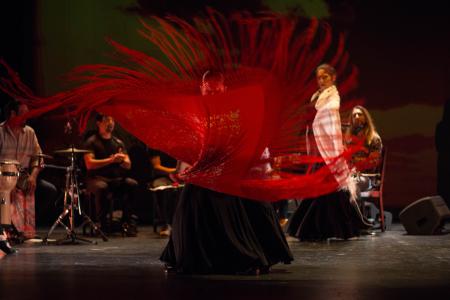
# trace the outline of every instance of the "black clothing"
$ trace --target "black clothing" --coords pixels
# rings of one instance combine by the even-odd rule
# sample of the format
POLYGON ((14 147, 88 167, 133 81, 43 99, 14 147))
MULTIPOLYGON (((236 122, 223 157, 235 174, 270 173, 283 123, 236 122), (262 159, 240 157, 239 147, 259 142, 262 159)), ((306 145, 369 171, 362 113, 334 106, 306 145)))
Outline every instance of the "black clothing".
POLYGON ((59 193, 58 190, 54 184, 42 178, 42 174, 39 174, 35 193, 36 203, 36 222, 40 224, 51 225, 59 214, 60 212, 57 208, 57 200, 62 198, 62 193, 59 193))
POLYGON ((444 106, 442 120, 437 124, 435 132, 435 145, 437 153, 437 192, 446 202, 450 208, 450 139, 450 99, 447 99, 444 106))
POLYGON ((247 199, 243 199, 242 202, 255 234, 262 248, 270 267, 271 266, 280 262, 288 264, 293 260, 293 257, 286 240, 285 235, 279 223, 279 219, 271 203, 247 199))
MULTIPOLYGON (((137 181, 127 176, 127 170, 121 167, 119 163, 113 163, 97 169, 88 170, 86 182, 87 190, 93 194, 95 199, 96 216, 92 217, 96 221, 105 225, 108 213, 111 213, 114 208, 122 208, 122 222, 129 222, 133 213, 134 215, 135 207, 136 192, 138 184, 137 181), (114 203, 113 200, 119 200, 114 203)), ((85 148, 93 152, 95 159, 105 159, 117 153, 126 153, 126 149, 124 143, 113 135, 111 139, 104 139, 97 133, 89 137, 85 144, 85 148)))
POLYGON ((94 177, 87 178, 87 190, 94 194, 96 214, 93 218, 95 222, 100 222, 103 224, 107 223, 106 216, 115 209, 122 209, 122 222, 129 222, 132 216, 135 212, 136 203, 135 202, 138 183, 134 179, 126 177, 108 178, 98 176, 94 177))
POLYGON ((288 217, 288 206, 289 204, 287 199, 283 199, 285 200, 280 200, 272 203, 272 204, 274 208, 277 213, 279 219, 287 219, 288 217))
POLYGON ((448 125, 442 121, 436 126, 435 138, 435 142, 437 153, 437 192, 445 201, 450 208, 450 121, 448 125))
POLYGON ((348 192, 342 191, 338 191, 333 193, 324 195, 317 198, 303 200, 291 218, 287 231, 289 235, 296 237, 301 241, 319 241, 334 237, 337 238, 346 239, 359 236, 361 229, 367 229, 371 226, 364 222, 357 206, 349 201, 349 196, 348 192))
POLYGON ((272 207, 269 203, 244 200, 238 197, 224 194, 193 185, 188 184, 184 188, 175 213, 171 237, 160 259, 178 272, 185 273, 196 273, 205 274, 209 273, 228 274, 245 273, 255 269, 268 270, 271 265, 280 262, 289 263, 293 258, 272 207))
MULTIPOLYGON (((362 215, 356 205, 350 202, 350 194, 346 191, 339 190, 335 192, 302 201, 290 220, 287 232, 290 235, 296 237, 301 241, 312 241, 323 240, 334 237, 339 238, 346 239, 359 236, 361 229, 366 229, 370 228, 370 224, 366 224, 362 215)), ((312 128, 313 121, 317 112, 314 106, 315 103, 310 103, 308 109, 309 115, 309 129, 307 135, 307 141, 309 146, 308 155, 320 156, 312 128)), ((320 168, 328 167, 324 162, 309 165, 307 172, 313 172, 320 168)))
MULTIPOLYGON (((97 132, 88 138, 85 144, 85 148, 92 151, 94 153, 95 159, 103 159, 108 158, 112 155, 121 152, 126 153, 126 149, 124 143, 119 139, 113 136, 111 139, 105 139, 101 137, 97 132)), ((123 177, 127 171, 121 167, 119 163, 114 163, 98 169, 90 170, 89 169, 87 173, 89 177, 101 176, 107 178, 112 178, 123 177)))
MULTIPOLYGON (((154 191, 154 208, 156 211, 156 217, 163 228, 167 228, 167 225, 171 225, 180 193, 178 189, 165 189, 167 190, 154 191)), ((151 180, 148 185, 153 188, 164 186, 172 185, 173 182, 167 173, 160 170, 155 170, 152 165, 151 170, 151 180)), ((158 150, 147 148, 149 160, 159 157, 161 162, 161 165, 168 168, 175 168, 177 164, 177 160, 176 160, 165 153, 158 150)))

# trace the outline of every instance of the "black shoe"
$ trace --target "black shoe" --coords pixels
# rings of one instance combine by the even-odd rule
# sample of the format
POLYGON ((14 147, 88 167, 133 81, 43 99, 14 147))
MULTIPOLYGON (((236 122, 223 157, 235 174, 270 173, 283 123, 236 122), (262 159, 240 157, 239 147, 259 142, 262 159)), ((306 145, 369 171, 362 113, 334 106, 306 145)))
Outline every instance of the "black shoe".
POLYGON ((122 226, 122 236, 132 237, 136 237, 137 236, 137 232, 136 227, 127 223, 123 223, 122 226))
POLYGON ((138 230, 138 217, 134 215, 133 215, 130 217, 129 226, 133 227, 133 229, 137 234, 138 230))
POLYGON ((165 264, 164 267, 166 273, 177 273, 176 267, 172 265, 168 264, 165 264))
POLYGON ((19 252, 16 249, 11 247, 7 241, 0 241, 0 250, 4 252, 4 253, 10 255, 8 254, 13 254, 19 252))

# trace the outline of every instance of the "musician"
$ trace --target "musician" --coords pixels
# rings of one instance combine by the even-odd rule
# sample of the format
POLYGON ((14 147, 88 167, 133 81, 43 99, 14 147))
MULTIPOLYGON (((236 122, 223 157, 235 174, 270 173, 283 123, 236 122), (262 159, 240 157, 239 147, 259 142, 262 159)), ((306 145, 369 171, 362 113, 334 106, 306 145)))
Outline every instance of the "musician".
MULTIPOLYGON (((345 142, 346 146, 362 144, 362 149, 353 154, 350 164, 358 173, 377 173, 381 161, 382 143, 381 139, 375 128, 373 120, 367 109, 358 105, 353 108, 352 110, 350 126, 345 134, 345 142)), ((368 190, 374 185, 371 178, 359 174, 358 179, 358 188, 360 192, 368 190)))
MULTIPOLYGON (((24 115, 28 112, 28 108, 26 104, 13 100, 5 106, 5 113, 6 121, 0 124, 0 160, 14 160, 20 162, 22 174, 18 181, 18 188, 11 193, 11 214, 12 222, 18 231, 22 233, 24 238, 33 238, 35 235, 35 192, 37 179, 40 169, 40 161, 37 155, 42 152, 35 133, 33 129, 25 123, 24 115)), ((5 242, 1 240, 2 250, 6 252, 14 252, 4 248, 5 242)))
POLYGON ((112 203, 108 203, 108 193, 120 196, 122 204, 122 227, 123 233, 129 236, 136 236, 137 232, 136 223, 137 217, 133 214, 136 191, 138 185, 137 181, 127 176, 127 172, 131 167, 131 161, 126 151, 126 148, 123 142, 112 134, 116 123, 112 117, 101 114, 97 114, 96 119, 97 131, 86 140, 85 148, 93 152, 84 155, 85 164, 88 171, 87 176, 87 189, 95 196, 96 212, 95 221, 100 222, 99 226, 105 226, 107 222, 107 214, 110 212, 112 203))
MULTIPOLYGON (((149 152, 150 161, 152 168, 152 177, 151 188, 154 188, 166 186, 171 186, 174 182, 171 175, 176 173, 177 171, 174 165, 177 162, 163 153, 162 152, 150 149, 149 152)), ((177 195, 173 190, 156 191, 156 211, 158 218, 162 223, 161 229, 159 233, 161 237, 170 237, 172 220, 176 205, 177 195)))

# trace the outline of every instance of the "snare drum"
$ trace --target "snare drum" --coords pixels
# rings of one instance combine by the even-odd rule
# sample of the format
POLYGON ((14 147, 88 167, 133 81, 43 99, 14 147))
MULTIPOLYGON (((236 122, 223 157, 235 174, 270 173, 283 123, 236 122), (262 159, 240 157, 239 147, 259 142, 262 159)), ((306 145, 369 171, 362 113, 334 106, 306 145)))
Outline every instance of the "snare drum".
POLYGON ((12 160, 0 160, 0 224, 4 224, 7 225, 11 224, 10 205, 10 197, 11 191, 15 188, 20 172, 19 173, 20 165, 18 161, 12 160))

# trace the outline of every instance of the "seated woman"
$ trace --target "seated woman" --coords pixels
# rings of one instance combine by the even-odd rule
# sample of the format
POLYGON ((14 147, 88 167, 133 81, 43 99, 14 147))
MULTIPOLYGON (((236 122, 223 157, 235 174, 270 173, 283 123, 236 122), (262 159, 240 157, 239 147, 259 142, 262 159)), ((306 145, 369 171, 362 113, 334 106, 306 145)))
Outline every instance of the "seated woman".
POLYGON ((345 135, 345 143, 347 147, 357 145, 361 145, 362 149, 353 154, 350 164, 356 172, 357 184, 359 192, 370 190, 376 184, 374 176, 367 176, 363 174, 378 173, 381 160, 382 142, 380 137, 376 130, 371 116, 367 109, 361 106, 355 106, 352 110, 350 125, 345 135))

